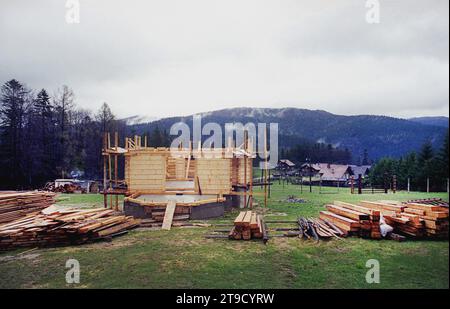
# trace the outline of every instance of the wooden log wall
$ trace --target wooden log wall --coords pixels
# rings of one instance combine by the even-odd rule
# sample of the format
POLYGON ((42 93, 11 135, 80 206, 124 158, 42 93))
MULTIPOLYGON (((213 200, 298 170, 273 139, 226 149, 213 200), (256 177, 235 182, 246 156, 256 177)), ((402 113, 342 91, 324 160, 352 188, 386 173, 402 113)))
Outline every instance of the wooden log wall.
POLYGON ((196 161, 196 172, 200 184, 201 190, 203 194, 223 194, 230 193, 232 188, 231 176, 232 164, 232 159, 224 158, 198 158, 196 161))
POLYGON ((135 190, 146 190, 163 191, 165 190, 166 172, 166 154, 150 153, 146 153, 144 152, 137 155, 131 155, 126 157, 127 165, 125 178, 127 179, 128 189, 132 191, 135 190))

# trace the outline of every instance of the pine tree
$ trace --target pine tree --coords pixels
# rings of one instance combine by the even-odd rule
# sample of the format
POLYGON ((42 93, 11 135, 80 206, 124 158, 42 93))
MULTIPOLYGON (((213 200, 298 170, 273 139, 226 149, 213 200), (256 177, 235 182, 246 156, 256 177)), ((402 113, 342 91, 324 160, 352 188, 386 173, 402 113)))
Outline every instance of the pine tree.
POLYGON ((54 143, 52 134, 53 114, 53 110, 50 102, 50 98, 45 89, 42 89, 33 101, 31 112, 28 118, 29 136, 30 143, 29 148, 30 152, 33 153, 33 158, 30 163, 28 169, 30 181, 29 185, 37 183, 40 185, 44 185, 46 181, 54 177, 55 176, 54 171, 54 143))
POLYGON ((364 149, 363 154, 362 163, 361 161, 362 165, 369 165, 369 158, 367 149, 364 149))
MULTIPOLYGON (((153 130, 150 139, 151 143, 153 147, 161 147, 163 144, 163 139, 161 133, 161 132, 158 126, 156 126, 153 130)), ((183 147, 188 147, 188 145, 183 145, 183 147)))
POLYGON ((431 142, 427 140, 423 145, 420 150, 418 159, 419 167, 418 179, 419 187, 422 191, 426 190, 427 179, 431 178, 435 173, 435 165, 434 154, 431 142))
POLYGON ((441 172, 441 177, 445 179, 449 178, 449 134, 448 131, 444 139, 443 144, 440 150, 438 155, 440 172, 441 172))
POLYGON ((98 112, 95 118, 99 122, 101 130, 103 134, 108 132, 114 129, 115 123, 115 118, 108 104, 106 103, 107 102, 103 103, 98 112))
POLYGON ((1 88, 0 115, 1 139, 0 150, 0 176, 3 187, 13 188, 24 182, 25 172, 22 159, 26 156, 24 151, 25 145, 24 141, 25 129, 25 118, 28 107, 30 90, 29 90, 17 80, 13 79, 4 84, 1 88))

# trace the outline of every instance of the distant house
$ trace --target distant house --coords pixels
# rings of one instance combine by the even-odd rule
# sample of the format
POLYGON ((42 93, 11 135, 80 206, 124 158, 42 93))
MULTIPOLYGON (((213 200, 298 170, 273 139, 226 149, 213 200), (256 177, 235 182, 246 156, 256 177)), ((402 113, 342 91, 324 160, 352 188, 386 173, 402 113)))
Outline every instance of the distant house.
POLYGON ((352 173, 356 179, 361 175, 363 179, 368 176, 371 168, 371 165, 350 165, 351 169, 352 169, 352 173))
POLYGON ((291 170, 295 168, 297 166, 294 163, 287 159, 283 159, 279 160, 277 165, 277 169, 282 170, 291 170))
POLYGON ((320 181, 324 184, 335 184, 337 183, 342 184, 346 184, 351 176, 354 175, 350 165, 333 164, 323 163, 317 163, 309 165, 308 163, 304 163, 301 168, 302 174, 304 177, 304 181, 308 181, 308 179, 311 175, 311 180, 316 182, 320 181))
POLYGON ((314 177, 319 176, 320 168, 319 168, 313 164, 305 163, 301 165, 300 170, 301 175, 305 177, 314 177))

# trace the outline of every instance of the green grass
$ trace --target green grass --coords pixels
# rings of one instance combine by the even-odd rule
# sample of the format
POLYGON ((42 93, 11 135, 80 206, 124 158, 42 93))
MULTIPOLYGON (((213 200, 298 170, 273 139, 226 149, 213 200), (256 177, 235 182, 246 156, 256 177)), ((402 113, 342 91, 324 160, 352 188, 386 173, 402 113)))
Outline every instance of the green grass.
MULTIPOLYGON (((272 238, 266 246, 258 241, 234 241, 205 239, 204 235, 212 232, 212 228, 175 228, 170 231, 133 231, 109 243, 105 242, 72 247, 40 249, 19 255, 23 250, 0 253, 0 288, 70 288, 74 287, 105 288, 449 288, 449 250, 448 241, 409 241, 401 243, 384 240, 379 241, 348 238, 343 241, 333 240, 316 243, 295 238, 272 238), (81 284, 67 285, 65 281, 65 261, 70 258, 78 259, 81 266, 81 284), (381 284, 368 284, 365 280, 366 269, 365 264, 368 259, 380 260, 381 284), (4 260, 7 255, 14 256, 13 260, 4 260)), ((340 192, 330 188, 321 188, 325 194, 319 194, 317 186, 311 194, 308 187, 304 187, 301 195, 299 186, 287 185, 283 186, 276 183, 272 188, 269 203, 268 218, 294 219, 298 216, 316 216, 326 203, 338 200, 353 202, 360 200, 405 200, 413 198, 438 197, 448 199, 447 194, 405 193, 368 195, 350 195, 348 189, 341 188, 340 192), (282 201, 289 195, 294 195, 308 201, 303 204, 290 204, 282 201)), ((102 195, 68 195, 62 194, 58 203, 64 205, 100 206, 104 203, 102 195)), ((235 210, 222 218, 210 220, 211 223, 231 221, 239 211, 235 210)), ((258 201, 260 208, 264 204, 259 196, 258 201)))

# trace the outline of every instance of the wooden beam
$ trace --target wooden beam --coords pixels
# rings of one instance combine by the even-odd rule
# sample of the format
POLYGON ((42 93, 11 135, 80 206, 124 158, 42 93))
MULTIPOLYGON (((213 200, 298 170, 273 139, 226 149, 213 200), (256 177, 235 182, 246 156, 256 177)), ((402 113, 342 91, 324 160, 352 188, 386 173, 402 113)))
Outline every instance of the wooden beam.
POLYGON ((170 230, 172 225, 172 222, 176 206, 176 202, 174 201, 169 201, 167 204, 166 208, 162 225, 162 229, 166 230, 170 230))

